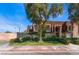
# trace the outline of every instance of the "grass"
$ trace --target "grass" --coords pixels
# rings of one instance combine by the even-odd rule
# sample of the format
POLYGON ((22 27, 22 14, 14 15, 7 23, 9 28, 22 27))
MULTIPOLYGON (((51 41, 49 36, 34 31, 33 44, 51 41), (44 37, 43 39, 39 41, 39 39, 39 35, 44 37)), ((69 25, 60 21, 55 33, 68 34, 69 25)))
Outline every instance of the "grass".
POLYGON ((57 42, 50 43, 46 42, 33 42, 30 41, 26 42, 18 43, 14 43, 11 45, 18 46, 57 46, 64 45, 64 44, 57 42))

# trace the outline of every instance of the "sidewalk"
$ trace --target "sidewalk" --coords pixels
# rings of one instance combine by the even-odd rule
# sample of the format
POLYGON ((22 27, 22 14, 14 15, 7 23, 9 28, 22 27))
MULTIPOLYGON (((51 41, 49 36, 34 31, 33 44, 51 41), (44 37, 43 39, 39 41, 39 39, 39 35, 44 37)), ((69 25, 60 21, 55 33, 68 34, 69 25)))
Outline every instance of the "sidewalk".
POLYGON ((23 46, 21 47, 15 47, 9 51, 68 51, 70 49, 66 46, 23 46))
POLYGON ((6 50, 1 49, 3 50, 0 50, 0 54, 15 54, 13 55, 18 54, 18 55, 21 54, 22 55, 23 54, 27 55, 31 54, 35 55, 34 54, 38 55, 39 54, 43 54, 43 55, 47 54, 51 55, 49 54, 56 55, 54 54, 59 55, 63 54, 61 55, 66 54, 70 54, 68 55, 75 54, 79 54, 79 46, 78 45, 70 44, 69 45, 57 46, 24 46, 12 47, 8 46, 10 47, 3 48, 6 50))
POLYGON ((15 47, 9 51, 79 51, 79 46, 78 45, 70 44, 68 45, 56 46, 27 46, 15 47))

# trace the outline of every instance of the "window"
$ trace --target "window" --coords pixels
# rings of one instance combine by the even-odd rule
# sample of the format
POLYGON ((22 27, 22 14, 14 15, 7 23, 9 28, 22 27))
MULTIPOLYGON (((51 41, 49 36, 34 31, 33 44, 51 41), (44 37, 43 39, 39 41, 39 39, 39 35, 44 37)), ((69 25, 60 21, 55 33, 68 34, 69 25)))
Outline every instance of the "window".
POLYGON ((68 32, 71 32, 72 30, 71 26, 68 26, 67 29, 68 32))
POLYGON ((34 25, 35 30, 37 33, 37 27, 38 26, 34 25))
POLYGON ((54 32, 54 26, 52 26, 52 32, 54 32))
POLYGON ((50 25, 46 25, 46 32, 50 32, 51 30, 50 25))

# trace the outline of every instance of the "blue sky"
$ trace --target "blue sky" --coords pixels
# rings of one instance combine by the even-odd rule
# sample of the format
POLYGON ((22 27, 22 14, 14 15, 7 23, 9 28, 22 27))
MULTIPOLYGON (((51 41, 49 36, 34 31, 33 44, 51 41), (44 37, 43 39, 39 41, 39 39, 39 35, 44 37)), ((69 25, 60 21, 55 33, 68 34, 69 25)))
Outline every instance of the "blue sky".
MULTIPOLYGON (((27 14, 26 16, 24 9, 23 4, 19 4, 21 3, 17 4, 9 3, 10 4, 6 3, 8 4, 2 4, 4 3, 0 4, 0 32, 10 31, 13 32, 18 32, 20 27, 21 32, 22 31, 23 31, 28 27, 26 26, 31 24, 27 17, 26 18, 27 14)), ((68 16, 67 15, 67 5, 65 4, 63 4, 63 11, 62 15, 57 16, 59 17, 54 18, 50 17, 49 20, 52 21, 52 20, 55 21, 67 21, 68 16)))
POLYGON ((68 5, 64 3, 63 5, 62 3, 63 12, 62 10, 62 15, 60 15, 55 18, 50 17, 49 20, 54 21, 67 21, 68 19, 68 15, 67 8, 68 10, 68 5))

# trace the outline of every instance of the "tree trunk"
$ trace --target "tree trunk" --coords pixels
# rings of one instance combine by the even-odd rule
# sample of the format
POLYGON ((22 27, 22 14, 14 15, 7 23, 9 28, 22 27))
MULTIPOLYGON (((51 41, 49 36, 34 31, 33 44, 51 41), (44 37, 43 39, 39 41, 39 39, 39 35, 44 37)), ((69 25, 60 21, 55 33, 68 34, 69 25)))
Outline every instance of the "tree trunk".
POLYGON ((73 22, 71 20, 72 29, 71 34, 71 38, 73 38, 73 22))
POLYGON ((39 38, 39 42, 43 42, 43 33, 44 27, 44 23, 40 23, 42 24, 38 25, 38 30, 39 38))
POLYGON ((39 42, 42 42, 42 32, 43 34, 42 30, 43 30, 41 26, 42 25, 37 25, 38 36, 39 38, 39 42))
POLYGON ((42 37, 42 30, 41 28, 39 35, 40 36, 39 39, 40 39, 39 42, 43 42, 42 37))

